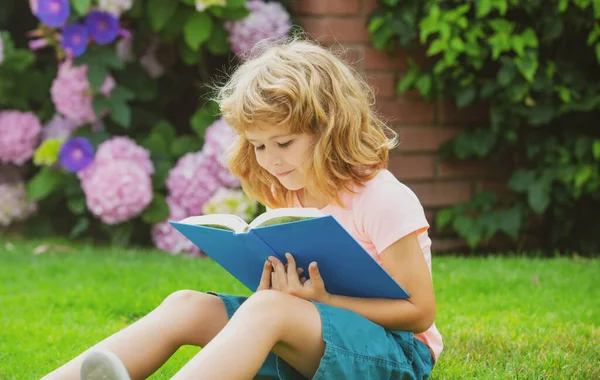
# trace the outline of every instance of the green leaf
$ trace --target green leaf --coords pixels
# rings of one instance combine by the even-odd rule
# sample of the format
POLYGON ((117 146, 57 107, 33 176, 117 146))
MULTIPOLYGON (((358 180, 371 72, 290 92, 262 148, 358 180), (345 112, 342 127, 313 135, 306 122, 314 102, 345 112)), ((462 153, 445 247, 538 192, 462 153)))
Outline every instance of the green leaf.
POLYGON ((90 63, 87 70, 87 78, 90 84, 92 91, 98 92, 104 83, 109 72, 107 68, 103 66, 98 64, 94 64, 90 63))
POLYGON ((205 134, 207 128, 219 118, 219 110, 218 106, 215 102, 211 102, 206 105, 195 112, 190 119, 191 128, 203 142, 205 134))
POLYGON ((600 42, 596 44, 595 49, 597 60, 599 64, 600 62, 600 42))
POLYGON ((456 98, 456 103, 457 107, 462 108, 472 104, 475 99, 476 95, 476 90, 474 86, 469 86, 461 88, 457 91, 456 98))
POLYGON ((505 19, 491 19, 490 21, 489 19, 489 24, 492 28, 497 34, 504 34, 509 35, 513 32, 515 25, 514 23, 509 21, 505 19))
POLYGON ((131 100, 135 98, 135 94, 124 86, 119 85, 113 89, 110 93, 110 99, 114 101, 127 102, 125 101, 131 100))
POLYGON ((561 13, 564 13, 566 10, 568 6, 569 0, 559 0, 559 3, 558 8, 561 13))
POLYGON ((154 163, 154 167, 155 171, 152 177, 152 181, 153 189, 156 191, 162 190, 166 188, 166 182, 169 175, 170 171, 173 167, 173 163, 166 159, 162 159, 154 163))
POLYGON ((110 105, 110 100, 103 95, 99 94, 94 97, 92 106, 95 114, 99 119, 103 113, 109 109, 110 105))
POLYGON ((476 2, 476 17, 478 18, 482 18, 488 15, 492 9, 492 1, 490 0, 480 0, 476 2))
POLYGON ((512 207, 498 212, 497 218, 500 230, 504 231, 507 235, 516 240, 518 238, 521 228, 521 224, 522 220, 520 211, 518 207, 512 207))
POLYGON ((431 44, 428 49, 426 53, 429 56, 433 56, 447 49, 448 47, 447 41, 440 39, 435 39, 431 44))
MULTIPOLYGON (((419 67, 415 65, 410 67, 410 68, 400 80, 397 84, 396 89, 397 93, 404 93, 414 85, 416 81, 420 76, 420 71, 419 67)), ((409 63, 410 66, 410 60, 409 63)))
POLYGON ((224 55, 230 52, 231 48, 227 38, 228 38, 228 35, 222 24, 215 24, 212 30, 212 32, 206 44, 207 48, 212 54, 217 55, 224 55))
POLYGON ((152 128, 151 134, 156 134, 166 141, 172 141, 176 136, 176 131, 174 126, 168 121, 164 119, 160 119, 152 128))
POLYGON ((29 201, 39 201, 45 198, 55 190, 60 187, 63 180, 63 176, 60 172, 49 167, 43 167, 35 176, 28 181, 27 186, 27 197, 29 201))
POLYGON ((113 121, 119 125, 125 128, 129 128, 131 125, 131 108, 125 102, 117 101, 110 101, 110 116, 113 121))
POLYGON ((587 183, 589 180, 593 175, 595 171, 596 170, 594 166, 590 165, 584 165, 578 167, 575 173, 574 184, 576 188, 581 189, 585 183, 587 183))
POLYGON ((592 0, 594 12, 594 16, 596 19, 600 19, 600 0, 592 0))
POLYGON ((191 152, 196 152, 201 150, 203 145, 201 140, 197 136, 193 135, 183 135, 179 136, 171 142, 171 152, 173 156, 180 157, 191 152))
POLYGON ((421 75, 415 84, 415 86, 419 91, 423 97, 428 98, 431 94, 432 83, 432 79, 430 75, 424 74, 425 75, 421 75))
POLYGON ((597 160, 599 160, 600 158, 600 139, 596 139, 598 140, 594 140, 593 145, 593 157, 597 160))
POLYGON ((514 61, 519 71, 520 71, 524 78, 526 78, 528 82, 532 83, 538 68, 539 63, 537 57, 536 53, 529 53, 521 57, 517 57, 514 61))
POLYGON ((189 18, 184 26, 184 39, 187 45, 194 51, 198 51, 203 42, 207 41, 211 34, 213 27, 213 20, 206 13, 202 12, 203 13, 195 13, 189 18))
POLYGON ((69 197, 67 201, 67 205, 69 209, 73 214, 78 215, 79 215, 85 212, 86 208, 86 200, 84 195, 82 194, 78 194, 77 196, 73 196, 69 197))
POLYGON ((535 180, 535 174, 533 171, 524 169, 517 169, 512 173, 511 177, 508 182, 508 187, 513 190, 517 192, 523 192, 527 191, 527 189, 531 187, 535 180))
POLYGON ((173 16, 177 10, 178 6, 178 2, 173 0, 148 0, 148 19, 151 27, 153 31, 158 32, 162 30, 166 26, 168 22, 173 16))
POLYGON ((555 115, 555 108, 551 105, 547 105, 543 104, 538 106, 531 108, 528 114, 528 120, 531 125, 541 125, 549 123, 555 115))
POLYGON ((145 223, 150 224, 160 223, 164 221, 169 218, 170 212, 169 207, 164 197, 158 193, 154 193, 153 198, 149 206, 142 212, 141 217, 145 223))
POLYGON ((504 59, 502 65, 499 70, 497 74, 497 80, 499 85, 505 87, 514 79, 516 72, 514 63, 509 59, 504 59))
POLYGON ((90 223, 89 218, 85 217, 82 217, 78 218, 76 223, 71 230, 68 236, 72 239, 76 238, 79 236, 89 228, 90 223))
POLYGON ((530 27, 529 27, 521 34, 521 38, 525 46, 531 47, 533 48, 537 48, 539 44, 538 39, 534 30, 530 27))
POLYGON ((532 183, 529 187, 528 192, 528 203, 533 210, 537 213, 540 214, 544 212, 548 206, 550 202, 550 181, 544 180, 537 180, 532 183))
POLYGON ((443 229, 447 226, 448 226, 454 216, 454 211, 450 208, 446 208, 441 210, 436 214, 436 224, 439 229, 443 229))
POLYGON ((88 12, 91 5, 92 0, 71 0, 71 3, 76 12, 81 16, 87 15, 88 12))

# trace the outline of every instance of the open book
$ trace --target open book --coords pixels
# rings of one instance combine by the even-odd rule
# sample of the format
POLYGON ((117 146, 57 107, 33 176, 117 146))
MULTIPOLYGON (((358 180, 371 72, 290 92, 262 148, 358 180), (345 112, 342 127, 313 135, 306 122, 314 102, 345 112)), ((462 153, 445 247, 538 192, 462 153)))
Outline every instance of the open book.
POLYGON ((404 299, 410 296, 355 239, 341 226, 333 216, 323 214, 318 209, 304 208, 286 208, 267 211, 248 224, 241 218, 231 215, 216 214, 190 217, 180 221, 170 221, 169 223, 248 288, 253 291, 257 289, 265 263, 269 256, 276 256, 281 262, 286 263, 285 253, 291 253, 294 257, 298 267, 305 269, 304 274, 308 275, 308 267, 311 262, 316 261, 328 292, 332 294, 355 297, 404 299))
POLYGON ((230 214, 212 214, 189 217, 179 222, 184 224, 201 225, 214 228, 229 230, 238 233, 247 232, 251 229, 261 227, 265 227, 271 225, 280 224, 309 219, 311 218, 324 216, 322 212, 315 208, 280 208, 266 211, 258 216, 249 224, 239 216, 230 214))

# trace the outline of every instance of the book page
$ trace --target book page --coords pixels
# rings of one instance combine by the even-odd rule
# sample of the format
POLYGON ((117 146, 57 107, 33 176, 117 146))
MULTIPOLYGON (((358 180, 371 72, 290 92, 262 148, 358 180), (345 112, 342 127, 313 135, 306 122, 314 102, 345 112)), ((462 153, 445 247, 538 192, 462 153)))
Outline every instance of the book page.
POLYGON ((248 228, 248 224, 240 217, 236 215, 224 214, 210 214, 208 215, 194 216, 183 219, 180 223, 195 225, 200 225, 215 228, 229 230, 238 233, 245 232, 248 228))
POLYGON ((260 215, 250 223, 249 228, 254 228, 265 227, 270 225, 286 223, 318 217, 325 216, 319 209, 313 208, 281 208, 270 210, 260 215))

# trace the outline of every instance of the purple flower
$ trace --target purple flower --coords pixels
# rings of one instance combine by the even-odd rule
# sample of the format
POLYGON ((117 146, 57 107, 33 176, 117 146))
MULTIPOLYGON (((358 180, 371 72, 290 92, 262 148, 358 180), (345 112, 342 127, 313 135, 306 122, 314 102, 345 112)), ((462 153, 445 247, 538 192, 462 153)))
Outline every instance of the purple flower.
POLYGON ((83 170, 90 164, 91 164, 94 158, 94 149, 90 141, 83 137, 76 137, 66 141, 61 147, 59 153, 59 161, 63 168, 71 172, 77 172, 83 170))
POLYGON ((109 12, 91 11, 85 21, 87 29, 97 44, 102 45, 110 43, 114 41, 118 37, 120 30, 118 19, 109 12))
POLYGON ((71 13, 69 0, 38 0, 34 12, 38 19, 50 27, 59 27, 64 25, 71 13))
POLYGON ((63 28, 61 46, 72 58, 76 58, 82 55, 87 50, 87 46, 89 37, 89 33, 85 26, 79 23, 72 23, 63 28))

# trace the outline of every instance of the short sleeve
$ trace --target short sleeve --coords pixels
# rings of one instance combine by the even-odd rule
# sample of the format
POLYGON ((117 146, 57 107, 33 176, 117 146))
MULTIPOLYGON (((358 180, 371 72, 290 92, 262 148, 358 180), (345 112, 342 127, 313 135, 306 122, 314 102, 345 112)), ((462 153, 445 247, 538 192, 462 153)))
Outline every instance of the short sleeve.
POLYGON ((426 231, 429 227, 424 210, 416 195, 406 186, 399 182, 390 181, 378 183, 364 190, 355 204, 356 223, 365 238, 375 246, 376 251, 380 254, 393 243, 411 233, 421 234, 426 231))

